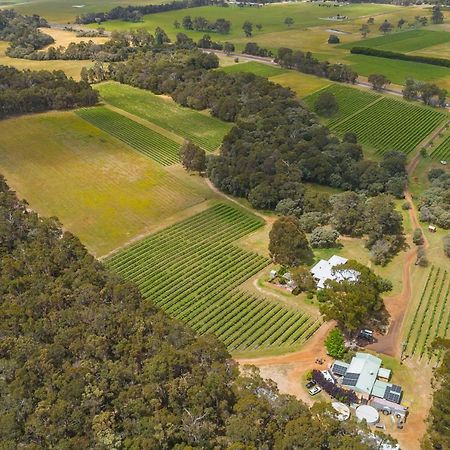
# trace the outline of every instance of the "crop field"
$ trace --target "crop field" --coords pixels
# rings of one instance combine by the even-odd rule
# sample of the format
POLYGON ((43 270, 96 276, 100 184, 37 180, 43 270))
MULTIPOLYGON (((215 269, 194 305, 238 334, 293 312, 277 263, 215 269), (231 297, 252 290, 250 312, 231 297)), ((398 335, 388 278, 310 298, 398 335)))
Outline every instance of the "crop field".
POLYGON ((77 110, 76 113, 82 118, 97 127, 126 143, 131 147, 149 157, 162 165, 171 165, 179 162, 179 144, 141 124, 134 121, 105 107, 96 107, 77 110))
POLYGON ((331 127, 344 120, 348 117, 367 107, 382 96, 371 91, 365 91, 341 85, 334 84, 326 88, 316 92, 304 99, 307 106, 314 112, 314 105, 318 98, 321 94, 327 92, 334 95, 339 106, 338 112, 334 116, 323 120, 331 127))
POLYGON ((354 46, 360 46, 404 53, 420 50, 429 47, 437 45, 450 43, 450 33, 443 31, 430 31, 422 29, 414 30, 392 33, 385 35, 362 40, 348 44, 341 45, 340 48, 350 49, 354 46))
POLYGON ((296 309, 291 309, 238 290, 239 285, 268 265, 268 259, 235 246, 233 242, 261 227, 263 222, 257 217, 226 204, 219 203, 209 209, 173 225, 123 250, 109 258, 105 263, 124 277, 137 283, 144 297, 150 299, 172 316, 185 322, 199 334, 214 333, 231 351, 254 350, 263 348, 294 347, 307 340, 320 325, 316 320, 296 309))
POLYGON ((149 158, 135 151, 103 131, 83 120, 72 112, 51 112, 0 121, 0 171, 21 198, 26 198, 34 210, 45 216, 57 216, 66 229, 72 232, 97 256, 102 256, 124 244, 137 235, 150 232, 176 214, 201 203, 212 196, 210 190, 198 179, 184 174, 170 173, 149 158))
POLYGON ((349 132, 355 132, 359 142, 381 153, 392 149, 406 153, 410 153, 441 123, 448 117, 446 113, 435 109, 428 108, 387 97, 385 97, 354 115, 340 122, 333 127, 333 131, 342 134, 349 132))
POLYGON ((303 98, 327 86, 331 85, 332 82, 326 79, 313 76, 294 71, 287 71, 289 72, 269 78, 270 80, 283 86, 291 88, 296 93, 298 97, 303 98))
POLYGON ((224 122, 205 113, 182 107, 178 105, 171 99, 156 95, 148 91, 113 82, 101 83, 95 87, 107 103, 142 118, 195 143, 208 151, 213 151, 219 147, 224 137, 231 128, 232 124, 224 122))
POLYGON ((437 159, 446 160, 450 159, 450 133, 443 141, 434 148, 431 154, 432 157, 437 159))
POLYGON ((220 69, 223 71, 229 73, 236 73, 243 72, 252 73, 264 77, 273 77, 287 72, 287 70, 276 66, 252 61, 253 62, 249 62, 232 65, 229 65, 220 69))
POLYGON ((405 353, 409 355, 413 355, 421 358, 425 355, 430 357, 428 349, 430 345, 436 337, 449 337, 450 327, 450 309, 449 304, 450 282, 450 278, 446 270, 432 266, 428 276, 405 339, 405 353))

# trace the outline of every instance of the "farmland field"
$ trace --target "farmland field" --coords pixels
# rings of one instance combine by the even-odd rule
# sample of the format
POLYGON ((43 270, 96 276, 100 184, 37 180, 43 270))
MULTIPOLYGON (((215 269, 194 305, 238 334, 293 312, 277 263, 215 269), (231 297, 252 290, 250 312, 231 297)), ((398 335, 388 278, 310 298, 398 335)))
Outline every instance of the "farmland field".
POLYGON ((340 48, 345 48, 349 49, 355 46, 359 46, 404 53, 410 52, 427 48, 436 45, 450 43, 450 33, 443 31, 430 31, 422 29, 418 30, 415 30, 399 32, 373 38, 365 39, 348 44, 341 45, 340 48))
POLYGON ((314 112, 314 105, 318 98, 321 94, 327 92, 334 95, 339 106, 338 112, 330 118, 323 120, 331 127, 342 121, 348 117, 364 108, 381 98, 381 96, 371 91, 365 91, 341 85, 333 84, 331 86, 316 92, 304 99, 305 103, 314 112))
POLYGON ((435 147, 432 151, 431 155, 433 158, 446 160, 450 159, 450 134, 448 134, 446 138, 435 147))
POLYGON ((156 132, 145 126, 109 109, 104 107, 96 107, 77 110, 76 112, 79 116, 93 125, 101 129, 124 142, 131 147, 149 157, 162 165, 171 165, 179 162, 179 144, 156 132))
POLYGON ((291 88, 296 93, 298 97, 303 98, 331 84, 332 82, 326 79, 313 76, 294 71, 287 71, 289 72, 269 78, 270 80, 283 86, 291 88))
POLYGON ((20 197, 28 200, 32 208, 44 216, 57 216, 65 228, 76 234, 95 256, 101 256, 122 245, 137 235, 153 230, 168 218, 211 197, 209 189, 192 177, 170 173, 150 159, 133 150, 71 112, 54 112, 0 121, 0 171, 20 197))
POLYGON ((287 69, 283 69, 277 66, 256 62, 248 62, 227 66, 220 69, 223 71, 229 73, 233 73, 246 72, 253 73, 260 76, 267 77, 272 77, 286 73, 287 69))
POLYGON ((446 112, 413 104, 387 97, 383 97, 381 100, 334 126, 332 130, 340 134, 351 132, 356 133, 359 142, 381 153, 391 149, 409 153, 427 137, 447 116, 446 112))
POLYGON ((433 266, 432 265, 427 278, 414 314, 411 321, 410 326, 405 338, 405 354, 421 357, 425 355, 430 356, 428 348, 436 337, 449 337, 450 325, 450 310, 449 306, 450 278, 446 270, 433 266))
POLYGON ((238 352, 266 348, 293 348, 308 339, 320 325, 317 321, 297 309, 292 309, 238 290, 239 285, 268 265, 268 259, 235 246, 234 242, 261 227, 263 223, 259 218, 227 204, 219 203, 209 209, 171 226, 127 248, 107 259, 107 264, 124 277, 137 283, 144 297, 150 299, 172 316, 184 321, 199 334, 214 333, 232 351, 238 352))
POLYGON ((231 129, 232 125, 200 112, 179 106, 171 99, 156 95, 148 91, 113 82, 101 83, 95 87, 106 102, 114 106, 151 122, 197 144, 208 151, 213 151, 219 147, 225 135, 231 129))

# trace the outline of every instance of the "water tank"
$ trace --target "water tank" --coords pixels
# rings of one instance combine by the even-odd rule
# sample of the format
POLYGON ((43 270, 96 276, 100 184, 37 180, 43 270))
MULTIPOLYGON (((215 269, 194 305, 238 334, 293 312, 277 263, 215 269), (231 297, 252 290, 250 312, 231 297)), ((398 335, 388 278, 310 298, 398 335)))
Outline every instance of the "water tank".
POLYGON ((361 420, 366 420, 367 424, 372 425, 376 424, 379 420, 379 414, 377 410, 373 407, 368 405, 360 405, 356 410, 356 417, 359 422, 363 421, 361 420))

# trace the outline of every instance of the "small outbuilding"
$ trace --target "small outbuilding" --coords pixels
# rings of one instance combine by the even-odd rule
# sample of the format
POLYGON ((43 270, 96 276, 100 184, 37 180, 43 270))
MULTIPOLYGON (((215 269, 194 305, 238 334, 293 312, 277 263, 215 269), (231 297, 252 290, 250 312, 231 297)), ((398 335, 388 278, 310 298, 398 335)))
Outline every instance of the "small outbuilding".
POLYGON ((432 225, 429 225, 428 227, 428 231, 435 233, 437 230, 436 226, 432 225))

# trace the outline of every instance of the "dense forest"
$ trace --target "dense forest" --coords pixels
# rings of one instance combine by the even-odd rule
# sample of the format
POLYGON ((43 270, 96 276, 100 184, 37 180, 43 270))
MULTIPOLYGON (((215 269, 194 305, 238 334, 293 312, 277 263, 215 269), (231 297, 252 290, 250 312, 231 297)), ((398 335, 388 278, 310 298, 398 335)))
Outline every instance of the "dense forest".
POLYGON ((255 370, 249 369, 241 376, 223 346, 212 336, 197 337, 185 325, 170 319, 150 302, 142 300, 136 287, 114 275, 88 253, 76 237, 62 230, 57 220, 40 218, 10 190, 4 180, 0 178, 0 303, 2 313, 0 351, 0 439, 4 450, 48 448, 150 449, 290 449, 295 448, 347 450, 379 448, 352 422, 340 423, 325 404, 318 404, 311 410, 293 397, 280 394, 273 383, 263 381, 255 370))
POLYGON ((327 128, 319 124, 318 119, 305 108, 290 90, 253 74, 247 73, 228 74, 220 71, 208 70, 219 66, 216 55, 202 53, 197 50, 186 51, 167 49, 163 52, 149 52, 135 56, 125 62, 112 65, 101 74, 101 80, 109 78, 124 83, 150 90, 157 94, 169 94, 179 104, 198 110, 209 109, 214 116, 236 124, 224 140, 218 156, 209 156, 207 171, 213 183, 224 192, 237 196, 248 198, 255 208, 274 209, 281 200, 290 198, 295 200, 303 191, 302 182, 307 181, 349 190, 357 190, 370 195, 386 192, 402 197, 406 174, 402 157, 394 164, 364 160, 361 146, 356 141, 354 135, 347 135, 343 141, 330 134, 327 128))
POLYGON ((87 83, 83 81, 77 82, 68 78, 63 71, 35 71, 25 70, 21 71, 7 66, 0 66, 0 119, 18 114, 31 113, 95 105, 98 101, 98 93, 87 83))

